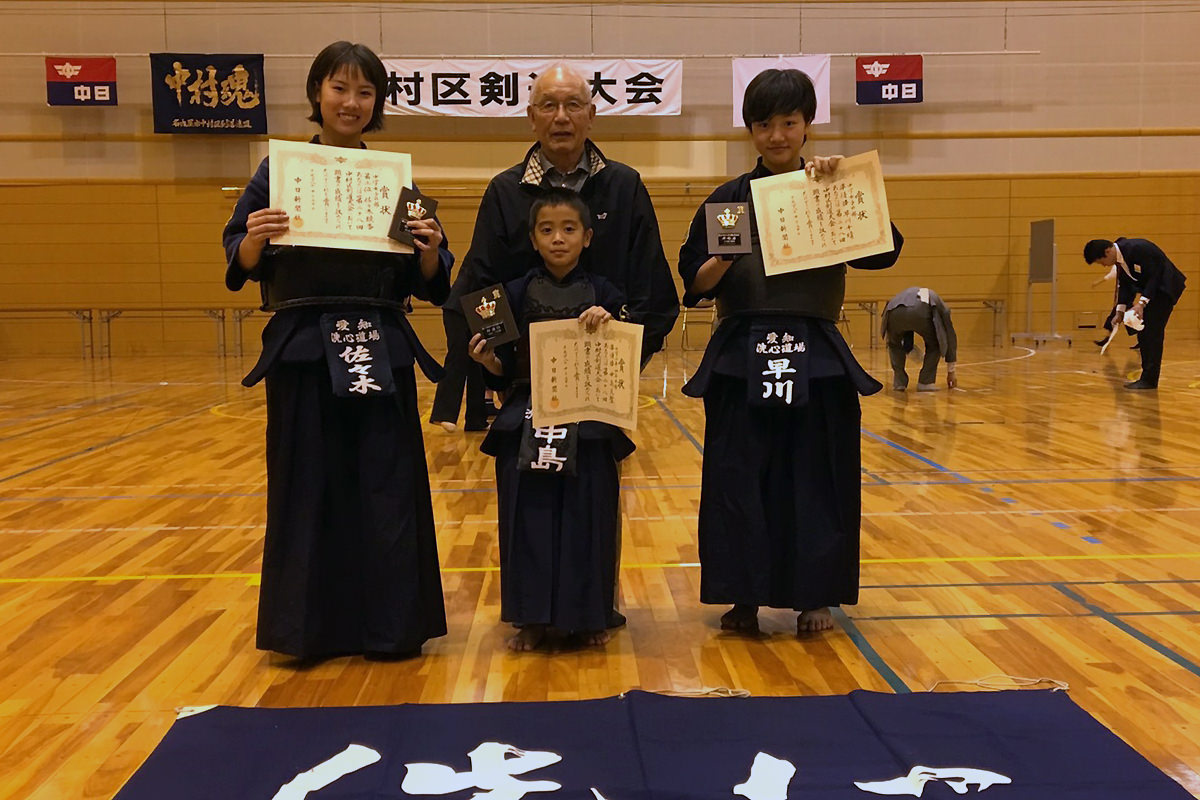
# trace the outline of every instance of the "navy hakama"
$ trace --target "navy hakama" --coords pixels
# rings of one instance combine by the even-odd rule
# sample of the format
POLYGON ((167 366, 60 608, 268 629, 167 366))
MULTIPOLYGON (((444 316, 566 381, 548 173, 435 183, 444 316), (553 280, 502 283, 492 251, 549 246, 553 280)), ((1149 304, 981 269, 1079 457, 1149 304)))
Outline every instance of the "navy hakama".
MULTIPOLYGON (((256 646, 303 658, 362 653, 399 655, 417 651, 425 640, 447 633, 429 483, 416 396, 413 355, 404 358, 407 322, 399 318, 386 324, 395 390, 393 395, 347 398, 335 397, 324 355, 295 362, 279 358, 266 369, 268 502, 256 646)), ((297 312, 280 312, 276 320, 297 312)), ((263 331, 265 340, 277 331, 263 331)))
MULTIPOLYGON (((502 620, 517 625, 548 625, 565 632, 594 632, 609 628, 613 612, 620 540, 619 462, 635 451, 634 443, 617 427, 601 422, 579 422, 574 474, 521 468, 521 444, 530 397, 528 376, 527 351, 518 356, 516 346, 506 345, 498 350, 507 378, 486 376, 495 388, 506 390, 505 401, 480 449, 495 457, 498 499, 502 620)), ((553 281, 542 267, 505 287, 523 336, 517 346, 528 348, 528 323, 537 319, 572 318, 594 304, 618 314, 625 297, 608 281, 577 268, 562 282, 553 281), (539 276, 536 302, 526 289, 539 276), (530 307, 538 308, 538 317, 531 318, 530 307)))
POLYGON ((859 395, 877 392, 880 386, 855 363, 834 324, 806 318, 809 365, 806 404, 794 406, 750 406, 744 365, 749 319, 730 319, 718 329, 696 374, 683 389, 688 396, 703 397, 706 415, 698 537, 701 565, 701 602, 716 604, 741 604, 805 610, 857 602, 859 566, 860 486, 859 395))
MULTIPOLYGON (((564 631, 598 631, 606 629, 614 604, 620 528, 619 462, 634 450, 632 442, 615 427, 600 423, 582 423, 578 442, 575 475, 518 470, 521 427, 505 430, 507 420, 498 418, 484 443, 484 452, 495 456, 499 514, 502 620, 519 625, 546 624, 564 631)), ((500 416, 522 417, 529 400, 527 392, 507 402, 500 416)))

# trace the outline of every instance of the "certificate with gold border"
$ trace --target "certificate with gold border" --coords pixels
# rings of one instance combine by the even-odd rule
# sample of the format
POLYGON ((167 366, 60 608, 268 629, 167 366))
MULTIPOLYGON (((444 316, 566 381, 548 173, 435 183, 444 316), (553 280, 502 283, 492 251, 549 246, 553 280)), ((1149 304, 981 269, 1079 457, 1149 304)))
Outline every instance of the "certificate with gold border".
POLYGON ((577 319, 536 322, 529 326, 531 383, 533 426, 540 427, 585 421, 606 422, 630 431, 636 428, 643 326, 613 320, 599 326, 595 332, 589 333, 577 319))
POLYGON ((809 178, 803 169, 750 181, 765 274, 771 275, 835 265, 851 260, 890 251, 894 246, 882 172, 877 151, 842 159, 834 175, 809 178))
POLYGON ((271 239, 272 244, 322 247, 412 254, 413 248, 389 238, 388 233, 401 189, 411 185, 411 155, 402 153, 270 140, 269 145, 270 183, 270 206, 289 213, 289 232, 271 239))

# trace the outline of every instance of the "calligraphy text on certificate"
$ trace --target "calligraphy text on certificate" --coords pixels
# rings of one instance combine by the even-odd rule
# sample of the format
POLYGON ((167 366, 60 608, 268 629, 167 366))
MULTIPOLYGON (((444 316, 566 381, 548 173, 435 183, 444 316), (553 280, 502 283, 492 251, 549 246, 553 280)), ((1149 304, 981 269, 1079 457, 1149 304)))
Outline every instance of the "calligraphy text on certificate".
POLYGON ((400 253, 413 253, 413 247, 398 243, 387 236, 401 188, 411 185, 411 158, 408 154, 271 140, 269 144, 271 205, 289 214, 289 232, 271 239, 273 244, 325 247, 400 253))
POLYGON ((751 181, 752 196, 765 274, 771 275, 828 266, 892 250, 894 245, 882 173, 877 152, 871 152, 843 159, 833 175, 810 179, 802 169, 751 181))
POLYGON ((576 318, 532 323, 529 328, 533 424, 538 427, 584 421, 606 422, 628 430, 636 429, 642 326, 618 321, 609 321, 590 334, 576 318))

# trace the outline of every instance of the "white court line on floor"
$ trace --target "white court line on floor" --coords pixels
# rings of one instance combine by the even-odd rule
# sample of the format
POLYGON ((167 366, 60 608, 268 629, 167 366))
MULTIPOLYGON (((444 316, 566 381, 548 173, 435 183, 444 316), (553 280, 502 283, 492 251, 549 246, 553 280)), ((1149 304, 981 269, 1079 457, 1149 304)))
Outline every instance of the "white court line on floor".
POLYGON ((956 367, 971 366, 977 366, 1010 362, 1030 358, 1038 353, 1035 349, 1016 346, 1016 349, 1024 350, 1027 352, 1023 355, 975 362, 959 362, 956 367))
MULTIPOLYGON (((1081 508, 1031 509, 1027 510, 1007 509, 964 511, 891 511, 863 512, 863 518, 954 516, 991 516, 1028 517, 1106 513, 1163 513, 1200 512, 1200 506, 1141 507, 1135 508, 1114 505, 1103 507, 1081 508)), ((265 528, 265 523, 251 523, 238 525, 158 525, 136 526, 95 526, 76 528, 0 528, 0 534, 90 533, 207 531, 216 530, 253 530, 265 528)), ((657 522, 661 521, 694 520, 699 516, 694 514, 674 514, 661 516, 622 516, 622 520, 657 522)), ((495 519, 470 519, 466 520, 440 520, 436 522, 436 527, 455 527, 484 525, 495 526, 499 522, 495 519)))
MULTIPOLYGON (((1067 473, 1080 473, 1081 477, 1109 480, 1140 477, 1147 474, 1172 473, 1171 477, 1189 478, 1188 471, 1200 471, 1200 464, 1172 464, 1160 467, 1134 467, 1113 470, 1106 474, 1097 474, 1097 468, 1091 465, 1044 468, 993 468, 964 470, 974 476, 975 483, 988 483, 990 478, 1021 473, 1023 482, 1036 481, 1043 477, 1067 473)), ((234 483, 194 482, 176 482, 169 484, 137 483, 36 485, 10 487, 0 494, 31 491, 100 491, 140 489, 151 491, 174 490, 186 491, 199 488, 232 490, 239 494, 265 487, 265 476, 260 475, 252 484, 242 480, 234 483)), ((636 474, 622 473, 622 482, 669 480, 699 480, 702 476, 700 472, 683 474, 636 474)), ((883 477, 892 476, 928 476, 929 470, 907 469, 867 469, 871 474, 883 477)), ((495 479, 491 474, 477 478, 442 479, 432 482, 434 487, 452 484, 469 484, 492 483, 495 479)), ((973 484, 955 484, 949 486, 969 486, 973 484)), ((996 482, 1004 482, 1002 478, 997 478, 996 482)))

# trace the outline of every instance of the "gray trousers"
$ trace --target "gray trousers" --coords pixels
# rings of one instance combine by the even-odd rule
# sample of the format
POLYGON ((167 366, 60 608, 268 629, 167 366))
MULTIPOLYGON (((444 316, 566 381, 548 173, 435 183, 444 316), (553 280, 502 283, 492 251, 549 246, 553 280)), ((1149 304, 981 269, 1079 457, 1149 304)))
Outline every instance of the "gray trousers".
POLYGON ((914 334, 921 336, 924 343, 925 353, 918 380, 922 384, 935 384, 937 377, 937 369, 941 354, 930 314, 929 306, 923 304, 916 306, 900 306, 888 312, 888 328, 886 340, 895 385, 907 387, 908 378, 905 368, 906 356, 913 348, 914 334))

